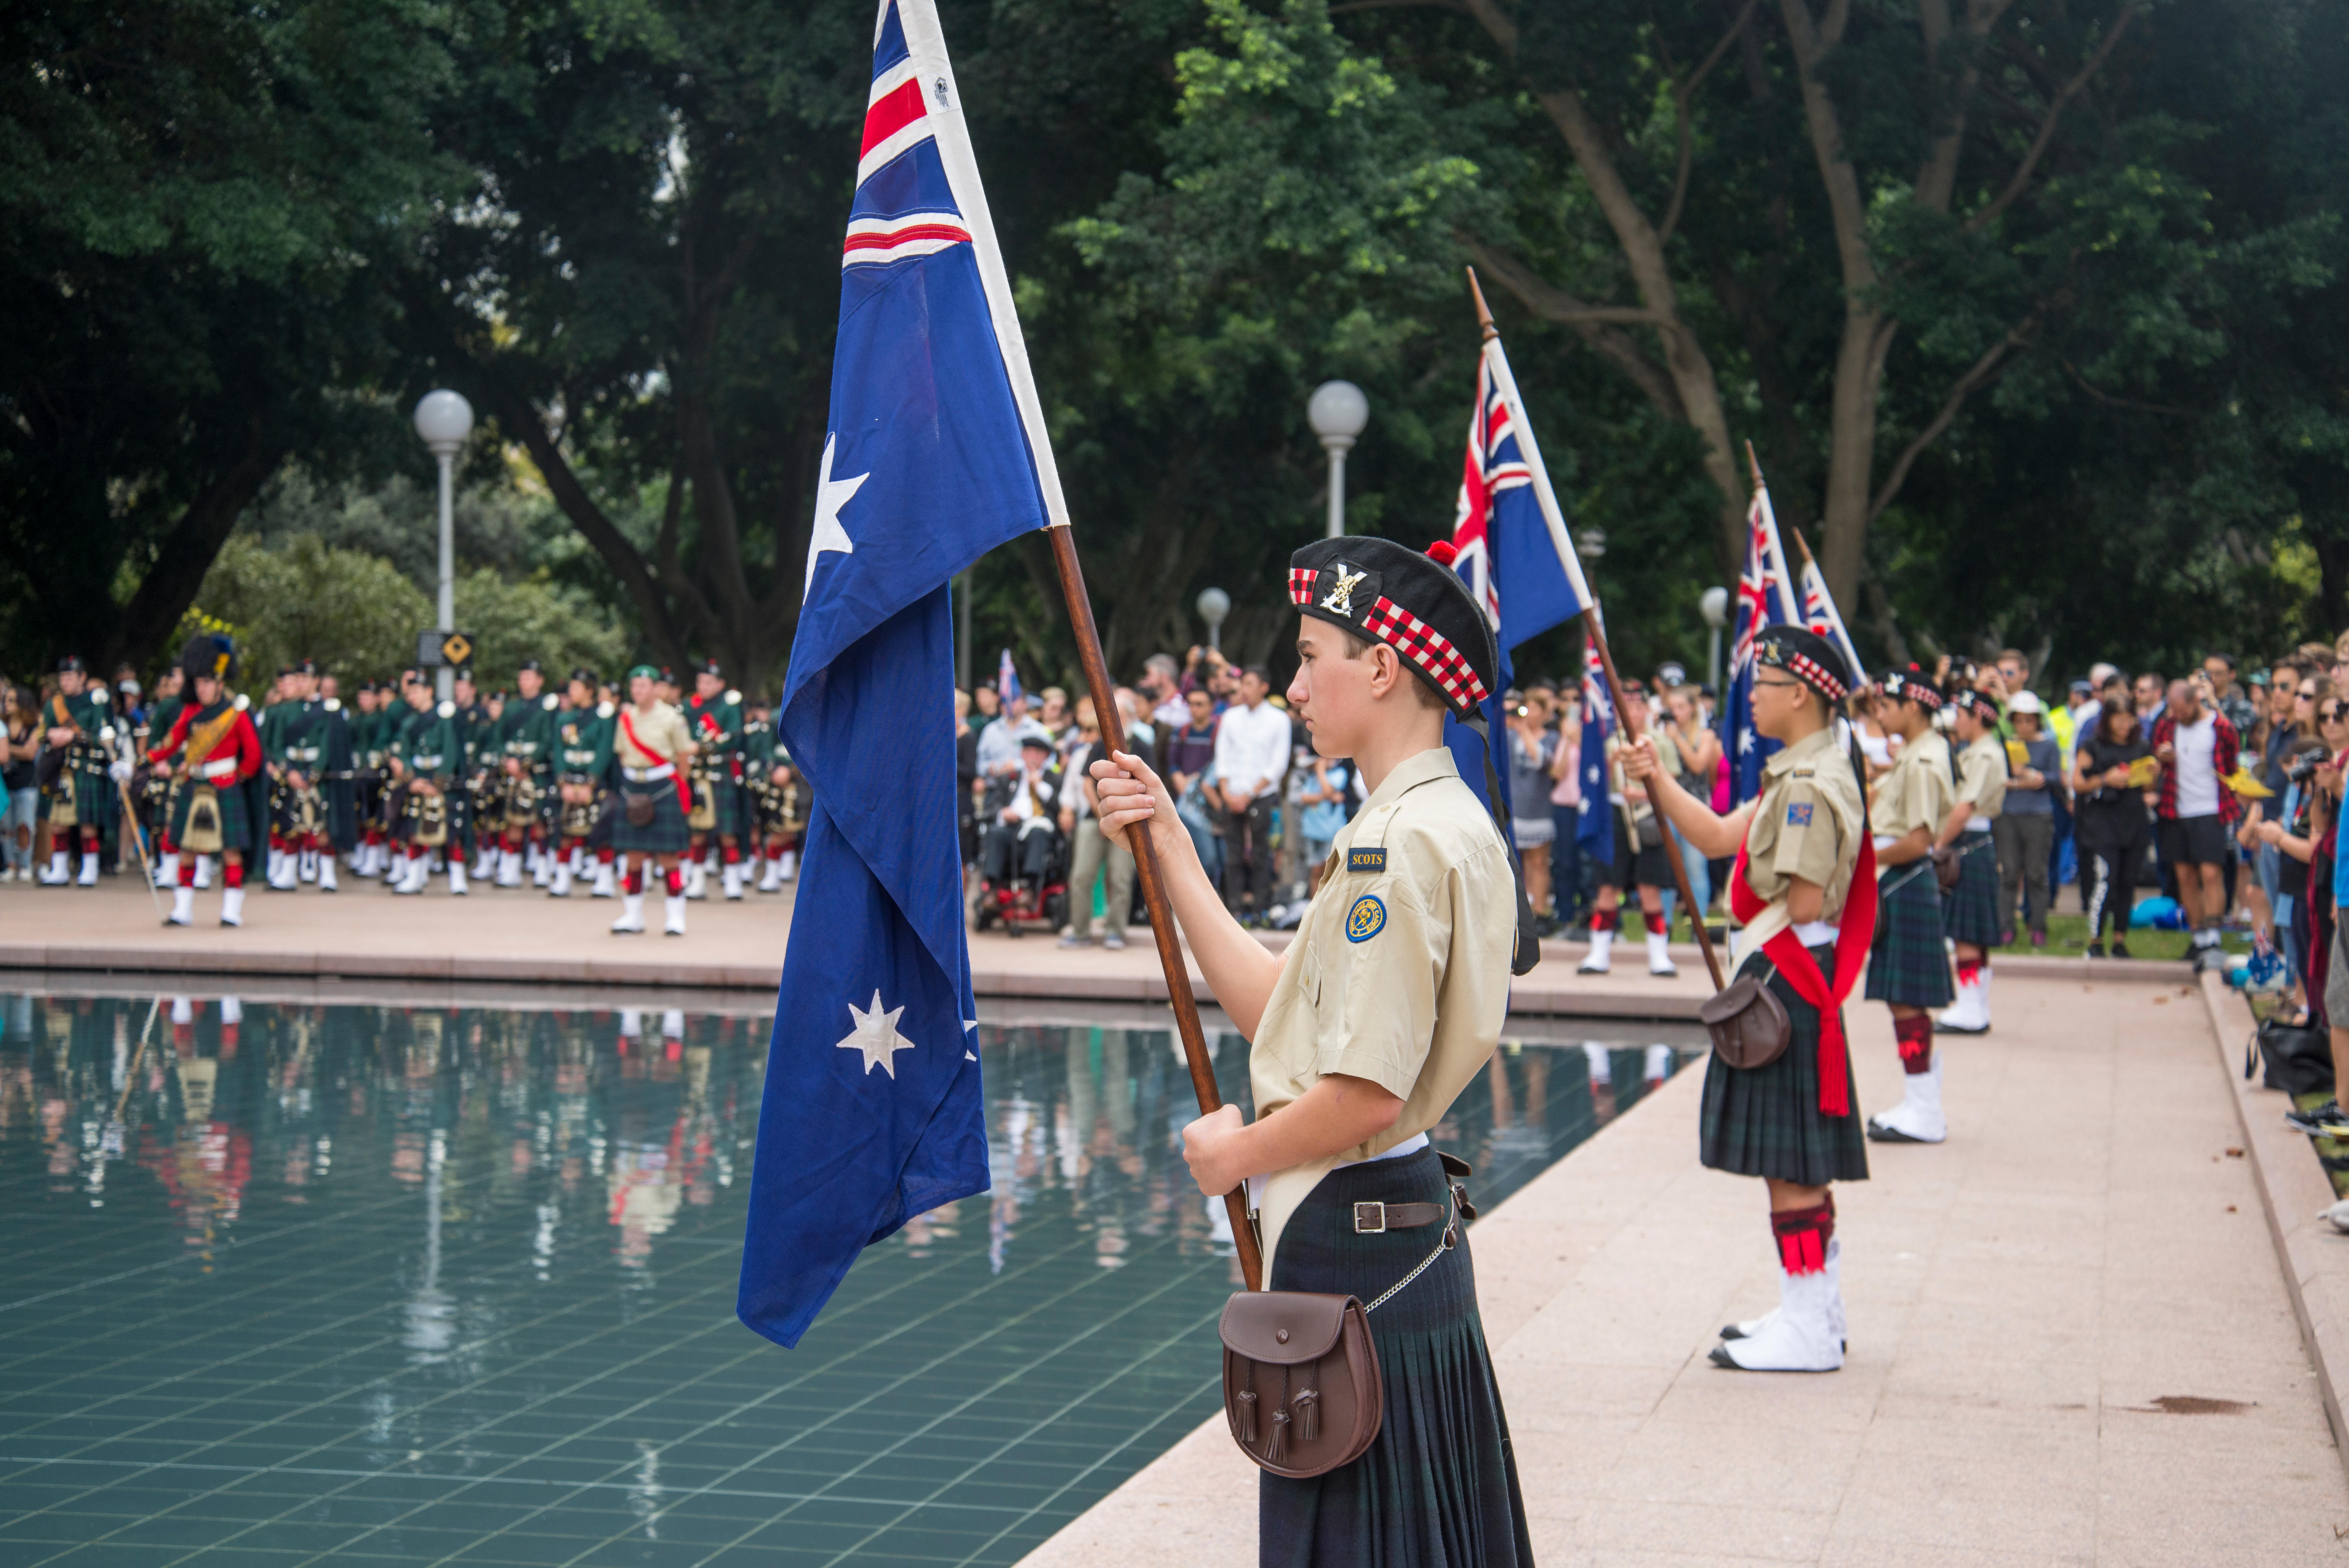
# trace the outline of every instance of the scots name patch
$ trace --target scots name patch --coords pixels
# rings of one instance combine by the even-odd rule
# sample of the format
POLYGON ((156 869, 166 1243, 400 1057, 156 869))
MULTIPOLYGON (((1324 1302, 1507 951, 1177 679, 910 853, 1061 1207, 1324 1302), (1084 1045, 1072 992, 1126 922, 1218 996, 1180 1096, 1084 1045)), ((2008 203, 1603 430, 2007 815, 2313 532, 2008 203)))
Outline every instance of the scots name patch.
POLYGON ((1350 906, 1345 932, 1350 942, 1360 943, 1373 937, 1382 929, 1387 918, 1382 903, 1375 895, 1364 894, 1350 906))
POLYGON ((1812 802, 1795 802, 1788 805, 1785 820, 1788 826, 1807 827, 1812 821, 1814 806, 1812 802))
POLYGON ((1386 850, 1382 847, 1373 848, 1353 848, 1349 851, 1347 869, 1350 872, 1382 872, 1386 866, 1386 850))

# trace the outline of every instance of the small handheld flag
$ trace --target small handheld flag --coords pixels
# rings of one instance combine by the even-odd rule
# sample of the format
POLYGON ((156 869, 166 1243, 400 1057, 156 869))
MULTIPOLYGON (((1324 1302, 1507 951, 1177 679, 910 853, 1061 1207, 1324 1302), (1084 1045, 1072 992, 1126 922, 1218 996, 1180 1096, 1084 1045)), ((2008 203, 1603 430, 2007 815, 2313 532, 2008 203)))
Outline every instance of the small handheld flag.
POLYGON ((1833 643, 1847 662, 1855 688, 1868 680, 1864 667, 1830 593, 1823 574, 1799 528, 1793 531, 1805 562, 1801 578, 1803 623, 1809 630, 1833 643))
POLYGON ((814 795, 774 1026, 754 1165, 738 1313, 747 1326, 787 1346, 797 1343, 861 1251, 919 1213, 989 1186, 956 819, 950 579, 994 545, 1064 516, 1060 486, 933 0, 884 0, 877 12, 873 77, 843 265, 842 308, 803 603, 776 726, 814 795))
POLYGON ((1007 648, 1001 652, 996 685, 997 695, 1005 705, 1022 697, 1024 691, 1016 671, 1010 651, 1007 648))
POLYGON ((1723 742, 1730 758, 1733 800, 1740 803, 1759 794, 1762 768, 1780 744, 1758 734, 1753 727, 1751 705, 1755 639, 1767 626, 1799 623, 1795 595, 1769 496, 1756 467, 1754 497, 1749 507, 1745 562, 1739 579, 1732 659, 1723 708, 1723 742))

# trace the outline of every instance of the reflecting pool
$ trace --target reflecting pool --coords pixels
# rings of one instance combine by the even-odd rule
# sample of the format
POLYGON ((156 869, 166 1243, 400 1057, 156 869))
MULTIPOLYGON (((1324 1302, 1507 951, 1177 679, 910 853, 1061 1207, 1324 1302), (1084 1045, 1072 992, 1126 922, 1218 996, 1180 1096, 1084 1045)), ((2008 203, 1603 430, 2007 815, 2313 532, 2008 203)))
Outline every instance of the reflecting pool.
MULTIPOLYGON (((994 1191, 926 1215, 865 1255, 798 1350, 781 1351, 737 1325, 732 1311, 769 1021, 765 999, 695 995, 688 1011, 496 993, 319 1001, 307 995, 6 990, 0 979, 0 1181, 8 1244, 0 1295, 0 1564, 635 1564, 1011 1563, 1215 1410, 1215 1316, 1238 1278, 1222 1214, 1188 1183, 1178 1144, 1194 1103, 1164 1009, 1005 1005, 980 1026, 994 1191)), ((1698 1044, 1690 1028, 1608 1022, 1587 1042, 1571 1024, 1538 1019, 1505 1046, 1435 1137, 1478 1167, 1473 1191, 1488 1209, 1675 1068, 1698 1044)), ((1245 1044, 1226 1026, 1213 1034, 1224 1095, 1246 1104, 1245 1044)))

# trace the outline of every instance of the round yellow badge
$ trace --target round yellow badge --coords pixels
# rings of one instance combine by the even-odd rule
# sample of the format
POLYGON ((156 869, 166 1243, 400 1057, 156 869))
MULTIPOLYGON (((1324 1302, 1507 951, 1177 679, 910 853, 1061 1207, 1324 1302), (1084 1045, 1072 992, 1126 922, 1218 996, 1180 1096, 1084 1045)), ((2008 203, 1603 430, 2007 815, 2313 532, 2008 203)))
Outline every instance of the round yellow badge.
POLYGON ((1376 896, 1366 894, 1357 900, 1350 908, 1347 922, 1346 935, 1350 942, 1361 943, 1377 934, 1386 923, 1386 913, 1381 903, 1376 896))

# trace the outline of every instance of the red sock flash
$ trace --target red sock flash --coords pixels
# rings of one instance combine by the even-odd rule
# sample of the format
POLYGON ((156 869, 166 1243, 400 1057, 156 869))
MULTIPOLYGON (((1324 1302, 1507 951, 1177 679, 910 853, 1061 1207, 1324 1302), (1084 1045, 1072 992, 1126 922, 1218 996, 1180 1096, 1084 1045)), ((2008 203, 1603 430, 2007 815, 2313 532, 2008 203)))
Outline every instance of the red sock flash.
POLYGON ((1774 1212, 1770 1221, 1785 1272, 1800 1276, 1819 1272, 1825 1267, 1826 1247, 1835 1229, 1832 1202, 1810 1208, 1774 1212))
POLYGON ((1930 1015, 1921 1013, 1913 1016, 1894 1017, 1894 1030, 1899 1051, 1905 1072, 1910 1075, 1920 1075, 1930 1072, 1933 1047, 1932 1020, 1930 1015))

